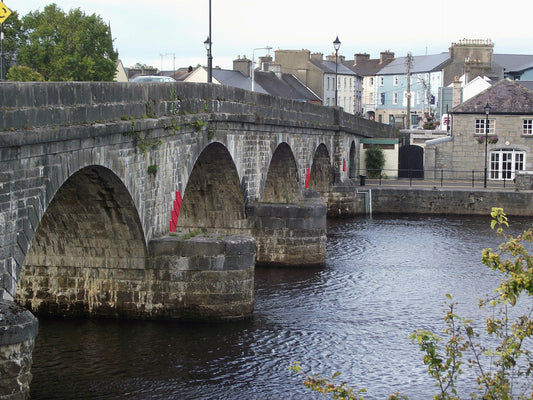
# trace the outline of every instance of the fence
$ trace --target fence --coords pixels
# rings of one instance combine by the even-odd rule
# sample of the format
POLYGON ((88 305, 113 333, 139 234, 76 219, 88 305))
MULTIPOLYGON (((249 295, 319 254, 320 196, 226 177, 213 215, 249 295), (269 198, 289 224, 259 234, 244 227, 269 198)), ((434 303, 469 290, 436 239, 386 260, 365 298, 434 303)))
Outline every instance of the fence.
POLYGON ((514 179, 511 179, 511 173, 500 173, 497 175, 492 172, 488 172, 485 178, 485 170, 452 170, 440 169, 436 170, 400 169, 365 170, 363 169, 360 176, 360 185, 416 187, 439 187, 462 188, 492 188, 514 190, 515 186, 514 179), (500 179, 493 179, 497 177, 500 179))

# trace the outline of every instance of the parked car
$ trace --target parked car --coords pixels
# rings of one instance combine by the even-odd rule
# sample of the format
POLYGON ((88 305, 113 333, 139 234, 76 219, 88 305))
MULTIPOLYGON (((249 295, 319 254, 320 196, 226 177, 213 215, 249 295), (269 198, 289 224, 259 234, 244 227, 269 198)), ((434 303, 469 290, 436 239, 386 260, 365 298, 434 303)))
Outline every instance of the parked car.
POLYGON ((176 82, 176 80, 171 77, 167 76, 151 76, 145 75, 147 76, 138 76, 132 79, 131 82, 176 82))

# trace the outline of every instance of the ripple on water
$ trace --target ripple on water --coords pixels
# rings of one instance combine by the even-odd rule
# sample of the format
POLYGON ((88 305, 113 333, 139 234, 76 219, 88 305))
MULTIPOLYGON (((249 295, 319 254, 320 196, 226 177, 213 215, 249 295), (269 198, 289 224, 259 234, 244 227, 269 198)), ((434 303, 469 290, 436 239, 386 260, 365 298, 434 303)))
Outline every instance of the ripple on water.
POLYGON ((450 293, 459 304, 458 309, 469 316, 480 317, 476 297, 492 290, 498 280, 497 275, 480 264, 481 248, 497 245, 498 241, 489 227, 487 218, 382 217, 328 222, 327 264, 322 268, 298 269, 256 269, 254 319, 230 324, 183 324, 172 322, 41 319, 34 356, 32 399, 263 399, 322 399, 301 386, 301 378, 287 369, 295 361, 300 361, 305 372, 331 376, 336 370, 342 373, 339 379, 354 387, 368 389, 367 399, 385 399, 390 392, 399 391, 413 399, 431 398, 435 392, 422 361, 422 355, 407 337, 414 329, 423 328, 438 332, 442 331, 445 294, 450 293))

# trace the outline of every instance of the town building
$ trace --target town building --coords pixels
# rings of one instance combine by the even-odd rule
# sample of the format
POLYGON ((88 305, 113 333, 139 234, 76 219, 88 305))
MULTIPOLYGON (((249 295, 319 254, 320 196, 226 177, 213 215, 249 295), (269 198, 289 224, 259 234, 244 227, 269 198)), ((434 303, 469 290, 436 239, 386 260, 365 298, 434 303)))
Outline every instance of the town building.
POLYGON ((426 142, 425 168, 429 170, 442 170, 448 172, 458 179, 467 179, 471 177, 479 182, 485 179, 485 165, 487 169, 486 176, 487 181, 513 181, 520 172, 533 170, 533 91, 527 88, 533 87, 533 83, 526 84, 506 78, 495 83, 490 87, 451 110, 452 119, 451 136, 446 139, 426 142))
POLYGON ((361 101, 362 93, 362 77, 358 75, 343 64, 344 60, 343 56, 338 56, 336 60, 335 54, 324 59, 323 53, 312 53, 308 50, 275 50, 275 63, 280 65, 282 72, 292 74, 315 93, 322 99, 322 104, 326 106, 339 106, 343 108, 345 112, 353 114, 360 114, 362 111, 362 105, 361 101), (337 83, 335 79, 337 76, 337 83))
POLYGON ((362 77, 361 112, 364 117, 375 121, 376 105, 376 74, 385 66, 394 60, 394 53, 389 51, 380 52, 380 58, 376 59, 370 59, 370 55, 367 53, 356 53, 353 60, 344 61, 344 65, 354 71, 357 75, 362 77))

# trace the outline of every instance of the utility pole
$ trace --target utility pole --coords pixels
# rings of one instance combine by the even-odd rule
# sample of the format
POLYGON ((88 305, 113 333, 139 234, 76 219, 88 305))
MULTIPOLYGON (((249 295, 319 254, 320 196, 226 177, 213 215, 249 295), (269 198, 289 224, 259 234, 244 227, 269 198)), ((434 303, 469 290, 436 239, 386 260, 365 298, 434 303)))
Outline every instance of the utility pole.
POLYGON ((406 92, 407 100, 407 126, 404 128, 408 129, 410 128, 411 122, 410 114, 411 112, 411 93, 410 89, 411 79, 411 53, 407 53, 407 94, 406 92))

